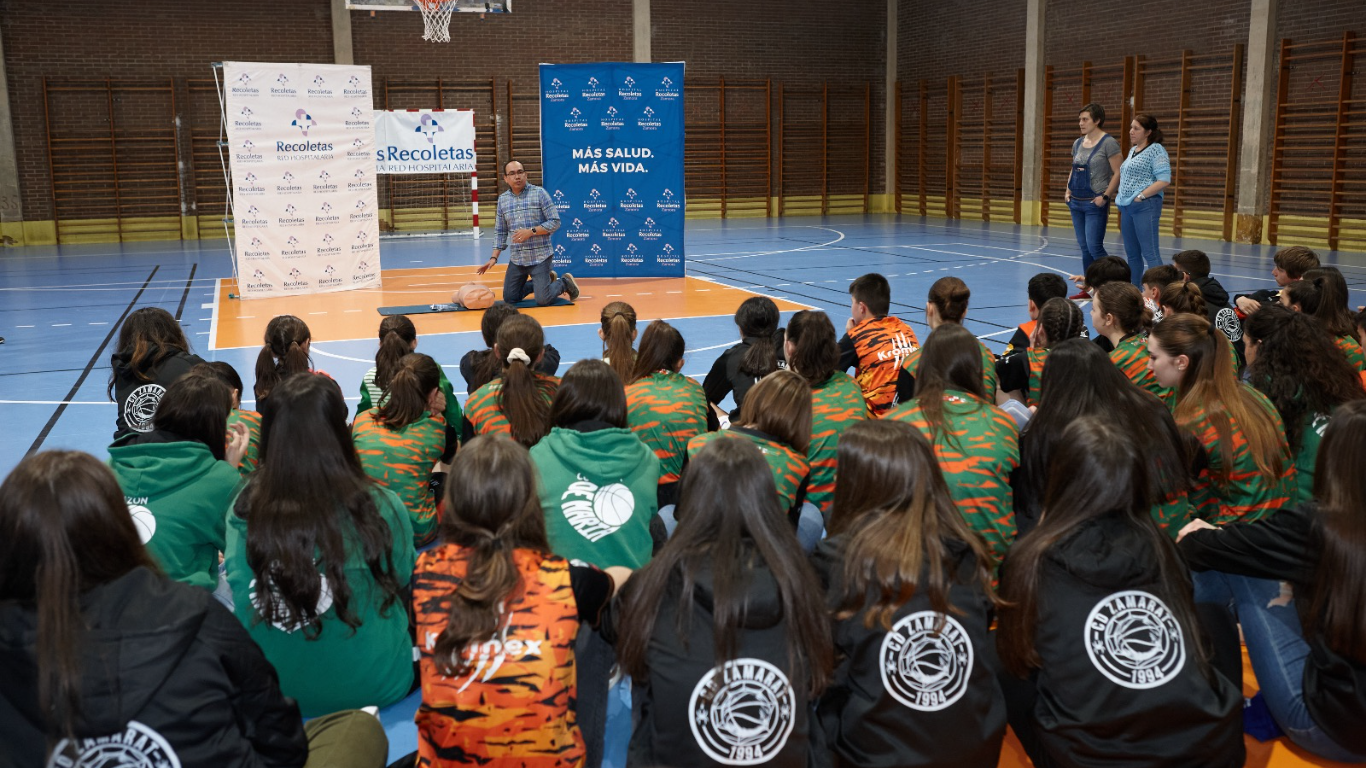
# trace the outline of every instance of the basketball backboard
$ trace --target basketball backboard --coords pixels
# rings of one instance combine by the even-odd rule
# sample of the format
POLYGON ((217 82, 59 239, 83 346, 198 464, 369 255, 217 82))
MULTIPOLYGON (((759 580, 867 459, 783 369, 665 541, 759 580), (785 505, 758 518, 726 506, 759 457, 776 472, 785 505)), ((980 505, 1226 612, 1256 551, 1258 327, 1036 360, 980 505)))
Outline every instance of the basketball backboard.
MULTIPOLYGON (((412 0, 347 0, 346 6, 348 10, 369 11, 413 11, 418 10, 416 3, 412 0)), ((511 13, 512 0, 502 0, 498 2, 487 2, 483 0, 455 0, 453 12, 470 13, 511 13)))

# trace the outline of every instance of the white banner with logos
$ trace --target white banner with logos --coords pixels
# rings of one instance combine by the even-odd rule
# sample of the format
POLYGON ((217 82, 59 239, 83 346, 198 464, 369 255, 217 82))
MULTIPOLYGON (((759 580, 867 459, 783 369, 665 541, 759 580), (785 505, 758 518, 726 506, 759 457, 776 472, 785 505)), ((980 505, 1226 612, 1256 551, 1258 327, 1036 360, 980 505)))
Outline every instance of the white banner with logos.
POLYGON ((376 173, 396 174, 473 173, 476 169, 474 114, 472 110, 436 110, 386 111, 378 110, 374 112, 376 129, 376 173))
POLYGON ((242 298, 271 297, 377 287, 380 283, 378 211, 375 177, 375 140, 371 69, 367 66, 225 62, 223 66, 227 136, 230 145, 238 292, 242 298))

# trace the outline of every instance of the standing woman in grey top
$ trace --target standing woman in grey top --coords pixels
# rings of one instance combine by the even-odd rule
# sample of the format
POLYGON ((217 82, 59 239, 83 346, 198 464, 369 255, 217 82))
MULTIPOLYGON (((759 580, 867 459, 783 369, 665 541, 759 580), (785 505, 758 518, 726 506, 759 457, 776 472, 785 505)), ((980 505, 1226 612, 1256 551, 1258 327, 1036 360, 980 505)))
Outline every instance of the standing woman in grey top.
POLYGON ((1096 260, 1108 256, 1103 245, 1110 209, 1119 180, 1121 152, 1118 142, 1104 130, 1105 111, 1099 104, 1091 103, 1083 107, 1078 116, 1078 125, 1081 136, 1072 145, 1072 166, 1065 195, 1083 260, 1083 273, 1096 260))

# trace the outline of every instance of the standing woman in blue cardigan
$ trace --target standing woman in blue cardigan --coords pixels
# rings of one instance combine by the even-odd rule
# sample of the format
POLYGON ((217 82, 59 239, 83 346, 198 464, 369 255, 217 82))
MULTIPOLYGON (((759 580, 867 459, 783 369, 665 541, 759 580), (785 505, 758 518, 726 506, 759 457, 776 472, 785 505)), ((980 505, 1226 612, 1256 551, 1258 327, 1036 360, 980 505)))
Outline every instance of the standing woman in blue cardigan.
POLYGON ((1131 149, 1120 170, 1120 185, 1115 199, 1120 211, 1120 228, 1133 283, 1141 288, 1141 278, 1146 269, 1162 264, 1158 246, 1158 227, 1163 204, 1163 192, 1172 181, 1170 159, 1163 144, 1164 137, 1155 118, 1145 112, 1134 115, 1129 130, 1131 149))

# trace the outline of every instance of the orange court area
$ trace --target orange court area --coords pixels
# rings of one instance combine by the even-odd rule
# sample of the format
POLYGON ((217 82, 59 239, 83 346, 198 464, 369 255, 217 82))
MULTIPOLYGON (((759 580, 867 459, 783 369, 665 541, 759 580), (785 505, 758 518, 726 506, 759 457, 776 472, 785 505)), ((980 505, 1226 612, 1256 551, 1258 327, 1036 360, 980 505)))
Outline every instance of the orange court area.
MULTIPOLYGON (((455 290, 471 281, 487 285, 500 297, 505 268, 495 268, 480 277, 473 266, 382 270, 382 288, 249 300, 228 297, 237 291, 233 279, 219 279, 210 348, 224 349, 260 346, 269 319, 282 314, 294 314, 307 322, 315 341, 340 341, 372 338, 380 319, 378 307, 449 303, 455 290)), ((636 308, 641 319, 731 316, 742 300, 757 293, 692 277, 676 278, 590 278, 578 280, 582 294, 574 305, 525 309, 545 327, 597 323, 603 306, 615 300, 627 301, 636 308)), ((460 311, 411 316, 421 335, 479 330, 482 311, 460 311)), ((806 305, 775 298, 781 312, 812 308, 806 305)))

